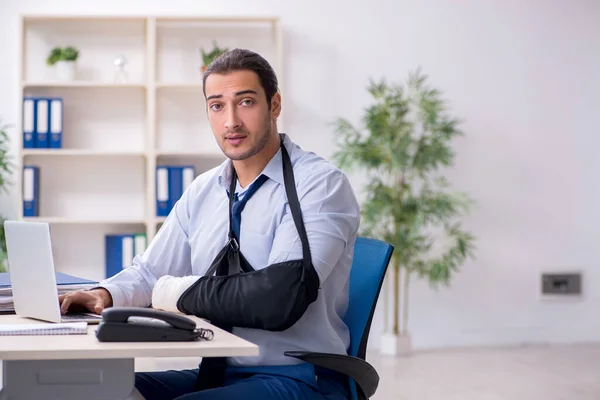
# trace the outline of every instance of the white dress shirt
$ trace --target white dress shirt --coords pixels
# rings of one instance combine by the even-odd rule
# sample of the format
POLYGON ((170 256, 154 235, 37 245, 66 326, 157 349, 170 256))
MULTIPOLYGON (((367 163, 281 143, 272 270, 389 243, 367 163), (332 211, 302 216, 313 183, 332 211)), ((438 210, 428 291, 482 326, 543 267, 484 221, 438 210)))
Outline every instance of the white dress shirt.
MULTIPOLYGON (((319 276, 321 285, 317 299, 294 326, 282 332, 276 332, 234 327, 233 333, 258 345, 260 349, 260 356, 232 358, 228 361, 230 365, 242 366, 295 364, 301 361, 283 355, 284 351, 299 350, 345 354, 349 344, 349 331, 342 319, 347 309, 348 301, 349 278, 354 246, 360 220, 359 206, 352 188, 346 176, 332 164, 311 152, 304 151, 285 134, 280 134, 292 161, 298 195, 315 268, 319 276)), ((227 159, 223 164, 198 176, 183 194, 144 253, 134 256, 133 265, 99 284, 111 293, 114 306, 137 306, 146 307, 152 304, 153 289, 162 276, 161 288, 154 293, 155 307, 166 309, 174 307, 180 294, 199 277, 203 276, 219 252, 228 241, 228 189, 232 172, 232 163, 227 159)), ((282 155, 280 149, 262 171, 269 178, 248 202, 241 216, 240 239, 240 250, 255 270, 283 261, 302 258, 301 242, 292 218, 285 192, 282 165, 282 155)), ((269 302, 269 294, 265 292, 264 301, 269 302)))

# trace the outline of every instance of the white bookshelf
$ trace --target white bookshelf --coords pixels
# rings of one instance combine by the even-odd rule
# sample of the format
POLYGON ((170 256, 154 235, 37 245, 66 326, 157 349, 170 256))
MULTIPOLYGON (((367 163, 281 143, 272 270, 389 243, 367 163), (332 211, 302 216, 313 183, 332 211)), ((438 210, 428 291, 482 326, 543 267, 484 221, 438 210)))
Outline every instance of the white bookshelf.
POLYGON ((76 149, 72 148, 70 149, 25 149, 21 152, 24 157, 33 156, 50 156, 54 157, 79 156, 130 156, 145 157, 145 151, 123 151, 97 150, 92 148, 82 149, 76 149))
POLYGON ((42 87, 61 88, 77 87, 82 88, 131 88, 146 89, 146 85, 141 83, 122 83, 100 82, 86 81, 58 82, 39 81, 37 82, 26 81, 22 83, 23 88, 38 88, 42 87))
POLYGON ((56 270, 93 279, 104 279, 104 235, 114 233, 145 233, 150 243, 165 218, 156 216, 155 175, 156 165, 195 165, 197 175, 218 165, 225 159, 217 145, 207 120, 202 85, 200 47, 211 48, 214 39, 221 48, 243 47, 259 52, 273 65, 283 87, 282 42, 280 22, 275 17, 145 16, 58 16, 29 15, 21 17, 19 106, 25 96, 49 96, 63 98, 63 132, 61 149, 23 149, 21 114, 18 119, 20 165, 37 165, 40 169, 40 212, 38 217, 23 217, 22 184, 20 173, 15 177, 19 183, 19 214, 23 220, 50 222, 56 270), (75 80, 66 82, 57 81, 53 68, 46 65, 45 59, 53 47, 70 45, 79 49, 78 72, 75 80), (120 54, 127 56, 127 82, 115 82, 113 61, 120 54))
MULTIPOLYGON (((36 222, 41 222, 41 221, 53 224, 74 224, 91 225, 114 224, 144 224, 146 223, 145 219, 127 218, 89 218, 81 217, 77 218, 59 217, 24 217, 22 220, 36 222)), ((156 217, 163 219, 160 221, 164 221, 164 217, 156 217)))

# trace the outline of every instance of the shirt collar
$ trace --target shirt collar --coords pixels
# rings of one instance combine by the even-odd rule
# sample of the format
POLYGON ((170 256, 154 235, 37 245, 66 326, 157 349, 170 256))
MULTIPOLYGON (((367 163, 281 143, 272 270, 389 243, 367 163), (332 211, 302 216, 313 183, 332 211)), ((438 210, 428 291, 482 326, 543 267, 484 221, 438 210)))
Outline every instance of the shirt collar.
MULTIPOLYGON (((283 171, 282 166, 282 153, 281 147, 267 164, 261 173, 265 175, 269 178, 282 185, 284 185, 283 171)), ((227 159, 222 167, 218 177, 218 184, 222 187, 228 190, 233 172, 233 165, 231 159, 227 159)), ((280 132, 280 136, 288 152, 291 157, 291 151, 290 147, 291 142, 288 135, 280 132)))

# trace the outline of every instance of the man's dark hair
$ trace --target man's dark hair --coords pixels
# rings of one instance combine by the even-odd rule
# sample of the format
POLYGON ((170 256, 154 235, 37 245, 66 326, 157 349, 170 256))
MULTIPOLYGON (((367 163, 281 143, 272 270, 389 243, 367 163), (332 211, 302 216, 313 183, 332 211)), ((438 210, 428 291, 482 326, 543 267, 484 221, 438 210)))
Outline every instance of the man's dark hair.
POLYGON ((203 78, 203 91, 206 98, 206 93, 204 89, 207 77, 213 73, 222 74, 226 74, 234 71, 243 70, 249 70, 253 71, 258 75, 261 85, 265 92, 269 109, 271 105, 271 99, 278 91, 278 81, 275 73, 268 61, 258 54, 249 50, 236 48, 226 52, 218 57, 209 64, 203 78))

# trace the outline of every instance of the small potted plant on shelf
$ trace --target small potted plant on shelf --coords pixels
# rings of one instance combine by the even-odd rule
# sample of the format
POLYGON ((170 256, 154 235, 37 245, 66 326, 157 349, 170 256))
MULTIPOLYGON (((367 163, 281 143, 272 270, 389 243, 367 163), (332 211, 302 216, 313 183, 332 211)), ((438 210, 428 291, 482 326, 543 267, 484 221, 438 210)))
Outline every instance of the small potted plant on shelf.
POLYGON ((227 52, 228 51, 227 47, 222 49, 218 47, 216 40, 212 40, 213 48, 209 53, 203 48, 200 50, 202 58, 203 64, 201 68, 201 72, 204 73, 206 70, 209 64, 213 61, 219 56, 227 52))
MULTIPOLYGON (((0 118, 0 192, 8 193, 8 189, 11 183, 10 176, 13 171, 13 165, 11 157, 9 154, 10 149, 8 131, 9 126, 2 123, 0 118)), ((5 216, 0 216, 0 272, 7 272, 7 258, 5 238, 4 227, 5 216)))
POLYGON ((76 64, 79 54, 79 50, 72 46, 69 46, 64 48, 56 47, 52 49, 46 60, 47 65, 56 67, 57 77, 62 81, 69 81, 75 79, 76 64))

